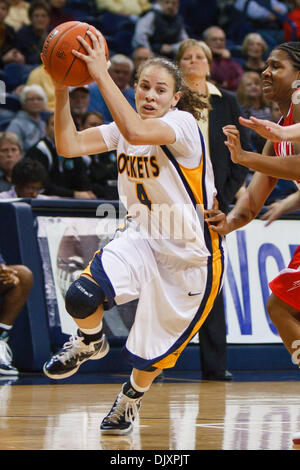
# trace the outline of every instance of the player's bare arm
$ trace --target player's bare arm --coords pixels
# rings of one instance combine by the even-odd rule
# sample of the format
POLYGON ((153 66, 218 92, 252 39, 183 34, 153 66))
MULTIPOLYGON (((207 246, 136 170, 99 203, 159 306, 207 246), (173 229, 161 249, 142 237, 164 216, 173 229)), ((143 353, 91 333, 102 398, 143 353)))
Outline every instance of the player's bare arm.
POLYGON ((300 143, 300 123, 298 118, 297 120, 297 114, 299 114, 299 104, 294 104, 294 118, 295 124, 288 126, 282 126, 278 124, 268 120, 259 119, 252 116, 248 119, 241 116, 239 118, 239 123, 253 130, 266 139, 274 142, 285 141, 290 141, 300 143))
POLYGON ((77 130, 73 119, 71 115, 69 100, 69 92, 67 86, 65 91, 60 89, 55 91, 56 106, 55 109, 55 139, 58 153, 67 158, 79 157, 83 155, 92 155, 98 153, 102 153, 108 150, 103 138, 101 134, 97 128, 91 128, 80 131, 77 130))
POLYGON ((281 178, 293 180, 296 179, 300 179, 300 154, 291 156, 278 157, 274 158, 268 155, 264 156, 260 154, 245 151, 241 148, 239 132, 236 127, 232 125, 229 125, 224 127, 223 131, 227 137, 225 144, 229 149, 231 153, 232 160, 253 170, 266 174, 275 178, 281 178))
MULTIPOLYGON (((242 195, 238 200, 231 212, 227 216, 216 209, 209 211, 205 211, 206 219, 212 230, 217 232, 221 235, 225 235, 247 224, 258 215, 264 205, 265 201, 276 185, 277 179, 256 171, 250 183, 242 195)), ((263 150, 264 154, 268 155, 272 154, 273 150, 272 142, 267 141, 263 150)))
POLYGON ((253 130, 259 134, 263 137, 274 142, 285 141, 289 141, 300 142, 300 125, 299 123, 288 126, 282 126, 278 124, 271 121, 259 119, 251 116, 249 119, 243 117, 239 117, 239 122, 243 125, 253 130))

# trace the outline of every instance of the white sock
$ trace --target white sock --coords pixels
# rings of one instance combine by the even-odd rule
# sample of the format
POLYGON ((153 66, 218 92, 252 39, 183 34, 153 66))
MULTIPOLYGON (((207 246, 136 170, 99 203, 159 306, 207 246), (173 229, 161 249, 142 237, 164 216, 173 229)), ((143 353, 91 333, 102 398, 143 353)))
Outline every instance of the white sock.
POLYGON ((9 338, 9 331, 12 329, 13 325, 9 325, 1 323, 0 324, 0 340, 3 341, 7 342, 9 338))
POLYGON ((1 323, 0 324, 0 328, 2 328, 6 330, 7 330, 7 331, 12 329, 13 325, 9 325, 1 323))
POLYGON ((130 378, 130 382, 133 388, 138 392, 143 393, 147 392, 150 388, 151 385, 150 385, 146 387, 141 387, 136 384, 133 377, 133 373, 132 371, 130 378))
POLYGON ((96 334, 100 332, 103 326, 102 320, 101 322, 97 327, 90 329, 84 329, 80 327, 81 328, 79 328, 81 332, 85 333, 87 335, 92 335, 96 334))

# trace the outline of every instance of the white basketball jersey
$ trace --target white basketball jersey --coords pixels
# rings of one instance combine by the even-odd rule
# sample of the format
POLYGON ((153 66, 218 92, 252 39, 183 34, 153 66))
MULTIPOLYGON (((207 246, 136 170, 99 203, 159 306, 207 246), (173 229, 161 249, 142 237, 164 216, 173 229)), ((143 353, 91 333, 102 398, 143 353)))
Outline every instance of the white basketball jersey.
POLYGON ((99 126, 100 131, 109 150, 117 149, 118 183, 119 195, 128 212, 136 221, 142 234, 148 238, 152 249, 161 256, 167 256, 174 255, 189 263, 198 263, 210 256, 221 256, 221 239, 219 235, 209 229, 208 225, 203 218, 203 209, 212 209, 216 193, 212 165, 200 130, 195 119, 190 113, 175 109, 160 118, 174 130, 176 137, 175 143, 167 146, 151 145, 130 145, 121 134, 115 123, 99 126))

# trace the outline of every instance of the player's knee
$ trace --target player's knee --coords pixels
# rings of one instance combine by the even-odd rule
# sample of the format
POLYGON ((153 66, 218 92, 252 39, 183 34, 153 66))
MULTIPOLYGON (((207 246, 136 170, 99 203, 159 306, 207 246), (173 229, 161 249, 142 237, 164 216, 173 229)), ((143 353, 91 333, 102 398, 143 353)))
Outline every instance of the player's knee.
POLYGON ((100 305, 102 305, 105 297, 104 293, 100 286, 83 276, 73 282, 69 288, 66 294, 65 301, 66 310, 72 317, 82 319, 86 318, 94 313, 100 305))
POLYGON ((33 274, 32 272, 27 266, 23 265, 16 265, 12 267, 14 268, 13 269, 17 271, 17 275, 20 281, 21 287, 25 290, 29 290, 32 288, 33 282, 33 274))

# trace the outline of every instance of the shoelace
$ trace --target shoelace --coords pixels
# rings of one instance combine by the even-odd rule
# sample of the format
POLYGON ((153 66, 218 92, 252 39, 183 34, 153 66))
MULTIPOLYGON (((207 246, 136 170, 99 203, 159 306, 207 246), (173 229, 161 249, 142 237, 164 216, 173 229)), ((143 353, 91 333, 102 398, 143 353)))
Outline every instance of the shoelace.
POLYGON ((83 338, 79 336, 71 334, 73 335, 70 337, 68 342, 64 343, 62 350, 56 354, 56 358, 61 362, 64 364, 64 363, 72 358, 76 354, 77 354, 82 342, 83 342, 83 338))
POLYGON ((12 352, 10 348, 6 342, 2 340, 0 340, 0 362, 4 364, 10 365, 12 361, 12 352))
POLYGON ((114 423, 118 423, 124 414, 125 421, 133 422, 134 419, 137 414, 139 409, 138 405, 141 399, 130 400, 121 392, 118 396, 115 404, 110 412, 107 417, 114 423))

